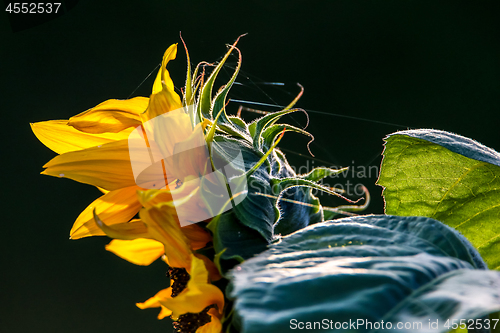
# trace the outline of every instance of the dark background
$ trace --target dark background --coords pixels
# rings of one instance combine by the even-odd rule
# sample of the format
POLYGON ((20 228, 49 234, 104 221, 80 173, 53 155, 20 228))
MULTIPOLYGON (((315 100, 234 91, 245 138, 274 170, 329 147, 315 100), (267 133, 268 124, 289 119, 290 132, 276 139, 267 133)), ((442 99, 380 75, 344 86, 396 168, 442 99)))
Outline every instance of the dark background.
MULTIPOLYGON (((226 49, 225 44, 234 42, 238 35, 248 33, 237 45, 243 53, 243 72, 231 97, 285 106, 299 90, 294 83, 301 82, 306 91, 298 106, 310 110, 310 131, 317 137, 311 148, 317 159, 314 165, 359 166, 379 165, 383 135, 408 127, 442 129, 471 137, 495 149, 500 150, 497 115, 500 107, 500 7, 498 1, 354 1, 350 0, 308 1, 172 1, 90 0, 63 2, 62 12, 56 17, 19 14, 7 16, 4 7, 0 13, 0 35, 2 203, 4 214, 1 231, 0 330, 4 332, 94 332, 170 332, 169 322, 156 320, 157 310, 139 310, 133 303, 145 300, 166 286, 165 265, 159 261, 148 267, 135 266, 103 250, 108 238, 96 237, 73 241, 68 239, 71 225, 81 211, 100 194, 96 189, 79 183, 39 175, 43 164, 56 155, 35 139, 29 127, 30 122, 67 118, 111 98, 127 98, 139 86, 134 95, 149 96, 153 76, 139 85, 160 61, 164 51, 170 44, 179 42, 179 30, 188 45, 193 63, 203 61, 218 62, 226 49), (282 82, 284 86, 270 86, 264 82, 282 82)), ((177 59, 168 66, 177 87, 182 87, 185 79, 185 53, 180 47, 177 59)), ((281 147, 307 156, 306 139, 287 133, 281 147)), ((369 212, 382 213, 380 190, 375 187, 376 175, 369 178, 352 180, 369 186, 374 198, 369 212)), ((297 166, 306 164, 305 158, 287 151, 291 162, 297 166)), ((227 76, 237 60, 232 56, 221 76, 227 76)), ((305 116, 298 114, 288 121, 304 124, 305 116)), ((243 115, 249 119, 256 115, 248 112, 243 115)), ((239 105, 231 102, 233 112, 239 105)))

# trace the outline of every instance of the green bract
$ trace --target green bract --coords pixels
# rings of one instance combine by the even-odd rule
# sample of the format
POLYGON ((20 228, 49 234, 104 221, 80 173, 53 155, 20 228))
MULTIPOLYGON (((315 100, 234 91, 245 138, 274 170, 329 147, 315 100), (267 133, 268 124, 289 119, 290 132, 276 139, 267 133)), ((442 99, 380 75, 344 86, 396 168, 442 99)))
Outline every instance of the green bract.
MULTIPOLYGON (((200 89, 193 118, 209 122, 206 132, 212 166, 223 165, 232 161, 236 151, 241 152, 244 162, 232 166, 236 171, 227 179, 236 186, 233 190, 233 198, 245 192, 245 199, 231 210, 216 215, 206 227, 212 232, 216 266, 230 281, 225 295, 234 303, 223 321, 225 331, 250 333, 281 332, 297 329, 316 331, 373 332, 384 331, 425 332, 446 332, 455 327, 450 320, 480 318, 500 310, 500 272, 487 270, 483 257, 491 268, 500 267, 500 236, 500 224, 496 223, 500 215, 500 154, 469 139, 441 131, 423 130, 398 132, 387 138, 379 184, 385 187, 386 212, 391 215, 354 217, 325 222, 325 215, 319 200, 311 192, 312 188, 339 195, 332 190, 317 183, 322 179, 343 171, 319 167, 304 175, 298 175, 292 170, 285 157, 276 147, 285 131, 292 131, 313 137, 303 129, 279 122, 284 115, 302 110, 292 108, 296 100, 283 110, 268 114, 248 124, 238 117, 227 116, 225 109, 227 94, 240 68, 241 58, 231 80, 212 97, 212 88, 216 77, 231 51, 237 49, 233 46, 200 89)), ((196 95, 198 84, 187 77, 192 89, 186 89, 185 101, 196 95)))
POLYGON ((411 130, 392 134, 387 137, 380 177, 377 184, 384 186, 385 209, 387 214, 427 216, 438 220, 460 231, 477 249, 491 269, 500 269, 500 153, 482 145, 475 141, 455 134, 434 130, 411 130))
MULTIPOLYGON (((240 61, 229 82, 212 98, 212 87, 218 74, 234 45, 202 86, 193 117, 209 122, 206 135, 212 165, 224 165, 233 159, 236 150, 242 153, 244 162, 231 166, 237 170, 227 179, 237 185, 232 194, 246 193, 245 199, 231 210, 216 215, 207 226, 212 233, 216 264, 230 281, 225 295, 233 302, 233 310, 225 314, 224 327, 226 332, 280 332, 298 329, 335 331, 338 324, 346 332, 402 331, 407 332, 448 332, 454 325, 449 319, 473 319, 482 317, 500 310, 500 272, 487 270, 480 252, 492 268, 500 265, 500 256, 493 254, 500 226, 495 224, 500 208, 500 155, 474 141, 445 132, 426 130, 399 132, 388 137, 379 183, 385 187, 386 212, 395 215, 412 215, 408 217, 384 215, 361 216, 327 221, 319 200, 311 194, 311 189, 317 189, 336 195, 331 189, 318 184, 321 179, 343 171, 319 167, 305 175, 296 175, 276 145, 285 131, 293 131, 313 137, 303 129, 278 122, 283 115, 302 110, 292 108, 296 100, 283 110, 268 114, 248 124, 238 117, 228 116, 225 111, 226 96, 240 68, 240 61), (408 324, 398 328, 398 323, 408 324)), ((190 91, 186 90, 186 99, 197 91, 197 82, 192 82, 190 91)))
POLYGON ((265 250, 268 245, 278 240, 283 235, 289 234, 307 226, 324 220, 323 210, 318 198, 312 194, 312 188, 335 195, 339 195, 336 191, 318 183, 321 179, 345 171, 326 168, 317 168, 304 175, 297 175, 290 166, 284 154, 275 148, 281 137, 287 131, 297 132, 313 138, 311 134, 303 129, 285 123, 278 123, 284 115, 304 110, 292 108, 297 99, 281 111, 269 113, 248 124, 238 117, 228 116, 225 110, 227 94, 235 80, 241 65, 241 56, 233 75, 227 84, 221 87, 214 97, 212 90, 217 75, 232 51, 237 49, 233 45, 222 60, 213 70, 204 83, 191 79, 196 76, 200 67, 196 68, 192 77, 188 68, 187 87, 184 99, 187 105, 191 100, 196 105, 192 117, 197 122, 206 121, 210 123, 205 134, 210 152, 211 163, 215 166, 231 165, 235 172, 227 177, 230 184, 243 184, 236 191, 233 187, 232 195, 244 193, 246 198, 230 211, 219 214, 206 226, 213 234, 213 240, 217 263, 224 270, 231 266, 224 265, 224 261, 234 259, 240 262, 265 250), (241 153, 244 162, 239 165, 233 161, 236 153, 241 153))

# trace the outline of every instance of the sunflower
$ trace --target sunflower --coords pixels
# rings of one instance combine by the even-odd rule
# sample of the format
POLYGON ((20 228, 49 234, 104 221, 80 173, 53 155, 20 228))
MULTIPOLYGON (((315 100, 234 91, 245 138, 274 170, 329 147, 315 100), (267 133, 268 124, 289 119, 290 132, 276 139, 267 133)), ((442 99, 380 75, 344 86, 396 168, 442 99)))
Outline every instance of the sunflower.
MULTIPOLYGON (((192 73, 188 54, 187 76, 182 98, 176 93, 166 66, 176 56, 177 44, 170 46, 164 54, 161 67, 154 82, 150 98, 138 97, 126 100, 108 100, 67 120, 56 120, 32 124, 32 129, 40 141, 59 154, 45 165, 42 174, 67 178, 95 186, 104 193, 79 215, 70 232, 70 237, 76 239, 91 236, 106 235, 113 239, 105 249, 137 265, 149 265, 160 257, 168 264, 171 284, 146 301, 137 305, 140 309, 160 307, 159 319, 170 316, 178 333, 217 333, 235 329, 231 324, 231 301, 222 293, 226 285, 225 273, 241 262, 264 250, 283 235, 289 234, 310 224, 325 220, 324 209, 312 192, 313 188, 338 196, 337 190, 318 184, 321 179, 345 171, 319 167, 304 175, 297 175, 290 166, 284 154, 276 148, 285 131, 292 131, 312 137, 305 129, 277 122, 283 115, 302 110, 292 109, 302 92, 283 110, 266 115, 248 124, 238 116, 228 116, 225 111, 227 94, 234 82, 241 66, 241 52, 235 47, 237 40, 206 79, 204 75, 206 63, 200 63, 192 73), (234 49, 240 55, 231 79, 213 95, 212 90, 217 75, 234 49)), ((344 206, 343 209, 360 209, 356 206, 344 206)), ((330 208, 329 216, 338 211, 330 208)))
MULTIPOLYGON (((32 130, 40 141, 60 155, 54 158, 45 165, 42 174, 71 179, 95 186, 105 194, 93 202, 79 215, 70 232, 70 238, 77 239, 90 236, 107 235, 114 239, 106 246, 107 250, 135 264, 148 265, 162 256, 170 267, 185 269, 189 275, 192 270, 195 274, 183 295, 187 294, 188 300, 193 301, 193 291, 207 290, 209 270, 212 281, 221 278, 217 270, 209 259, 200 254, 194 255, 193 251, 203 248, 211 239, 210 233, 193 223, 180 227, 178 211, 193 211, 193 202, 200 202, 199 189, 195 185, 201 170, 186 171, 186 163, 181 168, 167 159, 162 162, 162 170, 153 169, 147 176, 147 182, 138 183, 131 166, 131 135, 134 130, 147 128, 149 121, 171 112, 173 116, 161 118, 168 138, 156 142, 159 149, 173 153, 174 146, 199 139, 193 132, 189 115, 175 111, 184 108, 166 68, 168 62, 176 57, 177 47, 176 43, 168 48, 164 55, 161 68, 155 80, 150 98, 138 97, 126 100, 108 100, 67 120, 55 120, 31 124, 32 130), (140 212, 140 219, 131 219, 140 212), (168 184, 173 177, 177 180, 168 184), (174 198, 184 198, 174 202, 174 198), (192 177, 195 181, 187 181, 192 177)), ((222 310, 224 299, 219 297, 215 304, 219 305, 218 314, 222 310)), ((185 314, 174 305, 173 310, 177 317, 185 314)), ((218 297, 223 293, 211 284, 208 290, 216 290, 218 297)), ((206 122, 198 124, 197 128, 206 127, 206 122)), ((155 144, 154 138, 150 138, 149 144, 155 144)), ((195 166, 204 164, 193 162, 195 166)), ((214 314, 214 318, 221 317, 214 314)))

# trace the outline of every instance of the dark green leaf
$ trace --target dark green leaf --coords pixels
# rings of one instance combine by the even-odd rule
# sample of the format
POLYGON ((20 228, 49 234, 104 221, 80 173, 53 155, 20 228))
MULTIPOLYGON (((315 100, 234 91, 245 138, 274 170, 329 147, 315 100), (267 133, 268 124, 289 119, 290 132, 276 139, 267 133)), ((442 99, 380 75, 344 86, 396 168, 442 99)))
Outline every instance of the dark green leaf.
POLYGON ((214 218, 207 227, 213 232, 213 240, 215 252, 219 253, 223 252, 220 259, 226 260, 233 259, 240 261, 247 259, 258 253, 262 252, 266 249, 268 242, 256 231, 245 226, 240 223, 232 212, 226 212, 214 218))
MULTIPOLYGON (((474 270, 473 249, 451 229, 431 219, 419 217, 361 216, 315 224, 283 238, 280 243, 270 245, 270 249, 238 265, 229 275, 233 278, 228 290, 234 299, 235 317, 232 322, 244 333, 279 332, 288 332, 299 322, 322 322, 326 318, 328 323, 355 321, 359 319, 372 322, 422 321, 422 325, 428 325, 428 318, 475 318, 500 309, 500 297, 498 289, 488 290, 487 286, 500 286, 500 272, 474 270)), ((366 332, 371 331, 363 326, 351 331, 366 332)), ((315 331, 330 331, 316 327, 315 331)), ((441 327, 437 332, 449 331, 441 327)), ((399 331, 412 332, 411 328, 399 331)))

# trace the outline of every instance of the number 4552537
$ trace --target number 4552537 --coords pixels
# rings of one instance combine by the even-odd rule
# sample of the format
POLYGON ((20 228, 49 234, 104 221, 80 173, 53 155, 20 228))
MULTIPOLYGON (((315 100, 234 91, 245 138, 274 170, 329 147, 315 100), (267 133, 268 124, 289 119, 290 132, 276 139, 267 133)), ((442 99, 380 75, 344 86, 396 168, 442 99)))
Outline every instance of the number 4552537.
POLYGON ((24 14, 40 14, 45 13, 49 14, 53 13, 57 13, 62 3, 9 3, 6 9, 6 12, 17 14, 21 13, 24 14))

